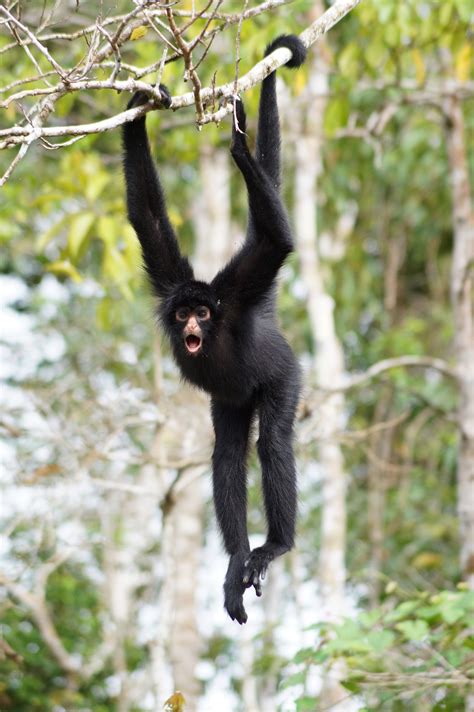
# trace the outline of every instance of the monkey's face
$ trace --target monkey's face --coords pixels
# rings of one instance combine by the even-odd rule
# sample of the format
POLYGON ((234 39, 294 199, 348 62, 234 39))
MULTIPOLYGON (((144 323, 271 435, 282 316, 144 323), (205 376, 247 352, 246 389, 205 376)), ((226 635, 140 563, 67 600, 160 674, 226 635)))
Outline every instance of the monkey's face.
POLYGON ((192 308, 186 306, 182 306, 177 309, 175 313, 176 324, 181 326, 182 339, 188 356, 196 357, 201 353, 205 336, 209 328, 211 317, 210 307, 202 305, 192 308))
POLYGON ((205 358, 211 355, 221 319, 219 301, 211 286, 203 282, 193 280, 177 286, 169 296, 160 303, 159 310, 160 319, 171 342, 175 357, 179 359, 180 363, 184 360, 205 358))

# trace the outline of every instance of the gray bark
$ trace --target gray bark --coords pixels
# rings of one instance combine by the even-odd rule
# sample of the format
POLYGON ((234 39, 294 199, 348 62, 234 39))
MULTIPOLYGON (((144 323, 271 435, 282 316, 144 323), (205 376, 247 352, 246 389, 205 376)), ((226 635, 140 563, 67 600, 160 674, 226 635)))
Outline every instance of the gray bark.
POLYGON ((461 566, 464 578, 474 589, 474 318, 473 295, 474 239, 474 219, 469 178, 464 120, 461 102, 457 97, 451 97, 444 105, 447 121, 447 146, 452 195, 454 246, 451 275, 451 296, 454 319, 454 344, 457 372, 460 388, 460 399, 458 411, 459 431, 460 437, 457 474, 458 490, 458 513, 460 525, 461 551, 461 566))
MULTIPOLYGON (((319 258, 318 249, 321 236, 317 227, 317 206, 318 178, 321 168, 321 150, 323 135, 324 95, 327 95, 327 68, 324 61, 314 61, 304 99, 304 125, 296 141, 295 218, 301 274, 307 291, 307 306, 315 347, 314 368, 318 385, 323 388, 331 388, 342 381, 344 369, 342 349, 335 329, 333 298, 325 291, 323 268, 319 258)), ((342 393, 335 393, 324 400, 320 408, 319 426, 321 431, 319 456, 323 479, 322 490, 322 514, 319 577, 323 610, 333 619, 343 616, 345 595, 346 499, 347 479, 340 445, 333 440, 334 433, 340 429, 344 419, 344 398, 342 393)), ((342 710, 347 693, 339 683, 341 671, 333 667, 326 676, 320 698, 322 709, 337 705, 342 710)))

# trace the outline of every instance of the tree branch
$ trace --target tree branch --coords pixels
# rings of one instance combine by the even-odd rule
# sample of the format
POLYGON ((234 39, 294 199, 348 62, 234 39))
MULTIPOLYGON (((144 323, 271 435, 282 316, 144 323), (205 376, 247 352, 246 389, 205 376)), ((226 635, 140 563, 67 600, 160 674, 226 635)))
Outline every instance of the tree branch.
POLYGON ((382 360, 374 364, 363 373, 351 376, 342 385, 331 388, 319 389, 328 394, 343 392, 361 386, 385 372, 394 368, 407 367, 419 367, 433 369, 452 379, 457 380, 457 375, 455 370, 449 367, 449 365, 442 359, 425 356, 407 355, 405 356, 395 357, 382 360))
POLYGON ((36 623, 45 643, 63 670, 70 675, 78 673, 80 666, 79 660, 67 652, 54 626, 45 598, 45 590, 47 579, 53 570, 65 560, 66 556, 60 555, 42 566, 39 570, 34 592, 28 591, 24 586, 0 574, 0 584, 3 584, 8 591, 29 610, 36 623))
MULTIPOLYGON (((65 94, 76 91, 108 89, 131 92, 139 90, 145 91, 155 100, 156 104, 150 104, 131 110, 125 111, 102 121, 78 125, 62 126, 22 126, 18 125, 0 131, 0 150, 20 144, 30 143, 38 139, 68 136, 80 136, 107 131, 143 115, 153 109, 159 108, 159 90, 151 84, 133 79, 119 80, 113 78, 103 81, 83 79, 74 79, 71 75, 65 80, 61 72, 61 81, 56 86, 26 90, 4 100, 1 105, 5 107, 12 101, 19 100, 27 96, 42 96, 50 98, 53 103, 65 94)), ((219 98, 230 99, 238 88, 238 92, 245 92, 260 82, 273 71, 287 62, 291 56, 290 49, 280 48, 258 63, 237 81, 237 88, 234 81, 220 86, 203 88, 199 92, 204 114, 198 116, 198 124, 202 125, 213 122, 219 123, 223 117, 232 111, 232 105, 230 101, 216 112, 204 113, 205 108, 219 98)), ((309 47, 354 8, 358 5, 361 0, 337 0, 328 10, 300 35, 305 46, 309 47)), ((170 109, 176 110, 193 105, 196 101, 196 91, 173 97, 170 109)), ((113 44, 126 25, 122 23, 101 54, 95 61, 104 60, 113 50, 113 44)), ((275 2, 266 2, 259 7, 267 9, 275 6, 275 2)), ((237 22, 251 14, 247 11, 237 17, 237 22)))

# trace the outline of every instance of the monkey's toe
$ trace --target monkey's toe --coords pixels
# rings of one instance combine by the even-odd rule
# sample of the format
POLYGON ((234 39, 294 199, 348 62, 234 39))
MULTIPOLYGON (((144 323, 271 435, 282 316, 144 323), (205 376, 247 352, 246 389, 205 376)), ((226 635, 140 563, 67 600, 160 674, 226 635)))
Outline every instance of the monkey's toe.
POLYGON ((265 578, 268 566, 273 559, 272 555, 262 547, 260 547, 253 550, 250 555, 244 563, 243 584, 247 587, 254 586, 255 590, 257 596, 261 596, 262 592, 261 583, 265 578))

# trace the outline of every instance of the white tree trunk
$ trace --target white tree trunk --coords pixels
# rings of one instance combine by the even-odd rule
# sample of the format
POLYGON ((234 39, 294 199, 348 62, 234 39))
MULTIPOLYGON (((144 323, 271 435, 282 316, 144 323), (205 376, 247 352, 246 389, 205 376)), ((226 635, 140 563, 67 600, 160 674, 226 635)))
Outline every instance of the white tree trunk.
MULTIPOLYGON (((167 572, 171 579, 173 608, 171 612, 170 658, 173 674, 175 690, 182 692, 186 701, 186 711, 194 712, 202 688, 194 673, 202 650, 202 642, 197 623, 196 593, 197 589, 198 571, 201 560, 203 537, 203 500, 201 476, 205 470, 201 467, 190 467, 181 475, 189 481, 178 496, 169 515, 167 524, 168 536, 168 546, 172 548, 173 569, 167 572)), ((202 411, 203 403, 197 404, 192 406, 202 411)))
POLYGON ((142 585, 149 583, 149 575, 141 569, 140 565, 153 541, 150 525, 155 516, 158 499, 151 494, 155 490, 153 474, 147 467, 143 469, 136 487, 142 487, 148 494, 135 494, 131 496, 118 491, 109 493, 102 515, 103 547, 105 582, 105 594, 108 601, 113 628, 111 635, 113 641, 112 656, 115 672, 120 681, 120 689, 117 699, 117 712, 127 712, 142 694, 142 682, 138 677, 134 680, 129 674, 126 661, 125 644, 127 637, 136 638, 134 613, 137 589, 142 585))
MULTIPOLYGON (((162 612, 162 629, 167 641, 174 688, 184 695, 187 712, 195 711, 201 686, 194 673, 201 654, 202 643, 197 624, 196 595, 203 538, 203 497, 201 477, 210 466, 191 465, 182 471, 176 493, 164 518, 162 553, 166 577, 161 598, 162 612)), ((196 247, 193 261, 197 278, 208 279, 223 265, 230 251, 230 184, 228 151, 203 145, 200 158, 201 192, 193 207, 193 215, 196 228, 196 247)), ((202 457, 203 447, 210 459, 211 430, 207 397, 183 383, 170 408, 170 416, 163 432, 159 435, 161 443, 166 440, 167 457, 172 452, 173 459, 192 459, 197 454, 197 461, 202 457)))
MULTIPOLYGON (((323 270, 318 256, 318 245, 320 238, 317 227, 317 183, 321 165, 321 148, 323 136, 323 119, 325 100, 322 96, 327 93, 327 68, 323 61, 315 63, 309 74, 310 78, 304 99, 306 108, 303 129, 296 141, 295 217, 301 273, 307 292, 307 306, 315 347, 314 367, 318 385, 323 388, 330 388, 343 380, 344 367, 342 350, 335 330, 333 298, 325 291, 323 270)), ((338 443, 334 441, 334 433, 341 429, 344 419, 344 399, 342 394, 335 394, 325 399, 320 406, 320 439, 319 454, 323 480, 322 489, 322 520, 319 576, 321 591, 323 616, 332 620, 340 618, 344 612, 345 589, 346 509, 346 493, 347 481, 341 449, 338 443)), ((338 672, 333 668, 324 683, 320 701, 322 709, 338 704, 338 710, 342 710, 347 693, 338 682, 338 672)))
POLYGON ((232 251, 230 212, 230 162, 228 149, 218 149, 214 147, 203 145, 201 150, 199 168, 201 183, 201 194, 194 203, 193 210, 193 216, 197 239, 194 260, 195 272, 198 279, 210 280, 214 275, 225 263, 232 251))
POLYGON ((445 103, 445 109, 448 121, 447 132, 447 145, 452 193, 454 247, 451 276, 451 296, 454 315, 454 342, 457 370, 460 386, 460 400, 458 412, 460 439, 458 462, 458 512, 460 524, 461 552, 461 565, 464 578, 474 590, 474 320, 473 297, 474 243, 474 218, 467 160, 467 153, 463 112, 460 100, 454 96, 445 103))

